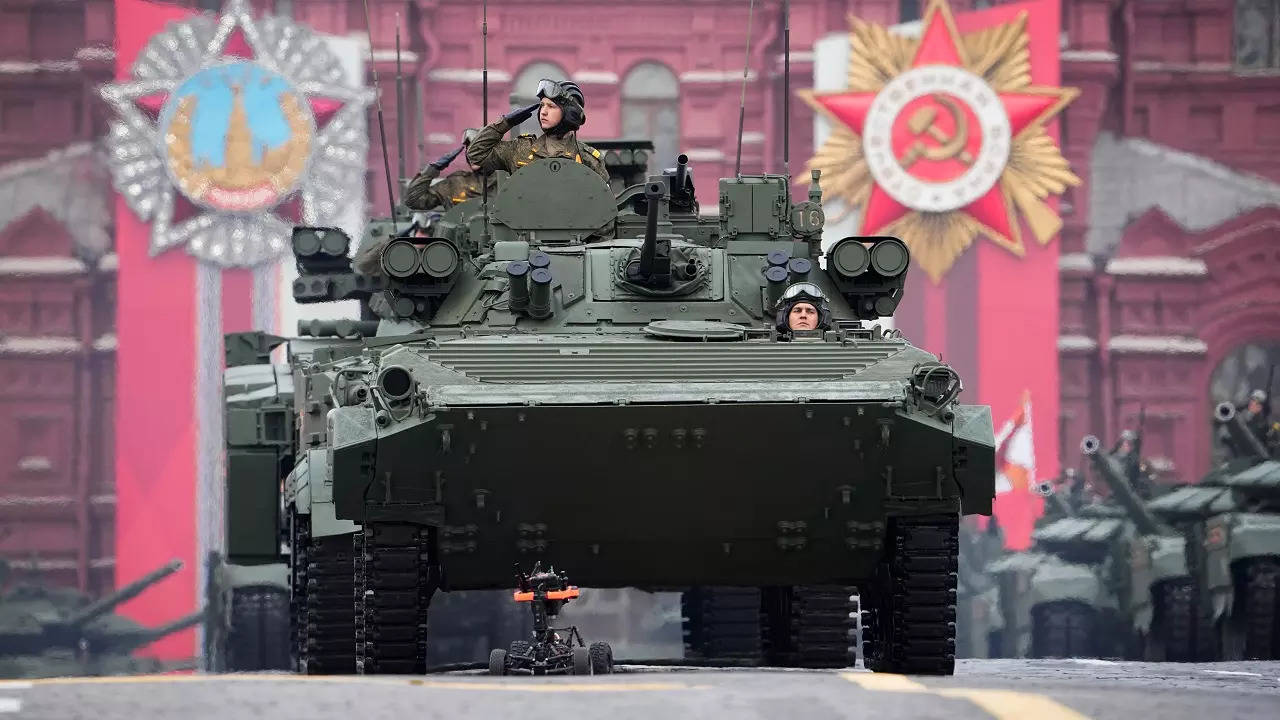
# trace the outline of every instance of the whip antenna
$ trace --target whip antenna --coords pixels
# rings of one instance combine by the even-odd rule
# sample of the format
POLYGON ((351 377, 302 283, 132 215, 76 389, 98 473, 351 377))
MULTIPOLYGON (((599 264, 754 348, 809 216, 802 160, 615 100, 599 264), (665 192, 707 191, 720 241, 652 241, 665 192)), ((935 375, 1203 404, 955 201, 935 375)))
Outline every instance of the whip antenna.
POLYGON ((790 94, 789 90, 790 68, 790 45, 789 8, 790 0, 783 0, 783 41, 784 67, 783 88, 784 96, 783 119, 783 164, 784 174, 790 178, 789 161, 789 146, 790 94))
MULTIPOLYGON (((483 0, 482 7, 482 127, 488 127, 488 81, 487 58, 487 0, 483 0)), ((488 204, 489 189, 488 176, 481 174, 482 190, 482 204, 483 226, 482 247, 487 247, 489 239, 488 204)))
POLYGON ((741 177, 742 136, 744 128, 745 112, 745 95, 749 70, 750 56, 752 23, 754 12, 754 0, 751 0, 749 7, 748 26, 746 40, 746 57, 744 61, 744 66, 740 102, 740 108, 737 139, 737 151, 735 163, 735 177, 741 177))
POLYGON ((388 201, 391 212, 390 220, 392 224, 393 233, 397 235, 395 205, 395 192, 392 184, 381 98, 381 91, 373 48, 372 28, 369 11, 368 0, 363 0, 363 7, 365 16, 369 58, 374 82, 376 88, 375 97, 376 108, 388 195, 388 201))
POLYGON ((396 90, 397 130, 398 164, 398 177, 402 182, 406 175, 405 140, 404 125, 404 101, 401 56, 400 15, 397 11, 395 16, 396 22, 395 38, 396 90))

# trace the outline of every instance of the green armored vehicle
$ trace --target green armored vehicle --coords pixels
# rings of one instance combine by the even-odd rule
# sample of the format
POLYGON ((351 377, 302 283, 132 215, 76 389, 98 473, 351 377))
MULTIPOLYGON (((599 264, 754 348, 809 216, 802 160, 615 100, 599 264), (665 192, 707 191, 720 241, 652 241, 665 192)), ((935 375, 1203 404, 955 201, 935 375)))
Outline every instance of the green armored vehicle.
POLYGON ((1122 609, 1130 622, 1137 646, 1134 655, 1145 659, 1186 662, 1215 660, 1212 643, 1213 627, 1206 608, 1198 595, 1185 535, 1176 528, 1159 520, 1130 484, 1120 459, 1102 450, 1099 438, 1088 436, 1082 440, 1081 448, 1110 489, 1114 500, 1126 511, 1132 530, 1120 539, 1127 548, 1127 567, 1122 561, 1118 566, 1122 579, 1120 591, 1122 609))
MULTIPOLYGON (((425 669, 429 606, 435 590, 507 589, 514 564, 548 563, 568 570, 581 586, 687 589, 706 598, 729 588, 740 593, 730 613, 752 628, 754 646, 783 663, 848 649, 848 598, 855 586, 862 601, 863 653, 869 667, 880 671, 951 673, 954 660, 957 529, 960 513, 989 514, 994 490, 994 450, 989 408, 957 404, 961 381, 952 368, 871 322, 892 313, 904 293, 906 246, 894 238, 847 238, 820 252, 822 217, 816 178, 807 203, 790 202, 787 176, 757 175, 721 180, 719 217, 700 217, 684 158, 674 167, 616 195, 593 173, 572 161, 541 159, 500 180, 485 216, 462 203, 440 218, 429 237, 396 238, 380 251, 385 284, 377 289, 343 265, 345 236, 333 228, 296 228, 293 244, 302 270, 294 297, 310 301, 376 294, 385 304, 375 337, 334 338, 292 354, 298 456, 283 488, 290 566, 291 610, 297 668, 308 673, 420 672, 425 669), (787 288, 797 284, 827 299, 821 330, 789 331, 775 314, 787 288)), ((700 630, 723 630, 724 612, 700 630)))
POLYGON ((94 601, 72 589, 47 587, 34 583, 17 583, 0 596, 0 678, 20 678, 115 675, 157 672, 178 668, 149 658, 135 657, 132 652, 164 637, 204 621, 205 612, 197 612, 156 628, 149 628, 113 612, 117 606, 137 596, 181 567, 181 561, 173 562, 116 591, 94 601))

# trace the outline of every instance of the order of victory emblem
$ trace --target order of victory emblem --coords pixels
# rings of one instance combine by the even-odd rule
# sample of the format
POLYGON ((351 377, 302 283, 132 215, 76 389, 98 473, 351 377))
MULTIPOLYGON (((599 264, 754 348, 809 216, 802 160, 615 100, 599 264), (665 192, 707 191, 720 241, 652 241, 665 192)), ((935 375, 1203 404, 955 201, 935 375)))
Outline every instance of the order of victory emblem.
POLYGON ((919 39, 896 35, 881 27, 852 19, 848 90, 833 92, 801 92, 807 102, 834 122, 831 134, 808 164, 822 171, 824 189, 853 209, 862 209, 860 234, 895 234, 903 239, 928 275, 937 283, 980 233, 1019 256, 1025 252, 1020 229, 1020 216, 1041 244, 1047 244, 1062 226, 1059 217, 1043 200, 1080 183, 1043 126, 1079 94, 1075 89, 1033 86, 1025 12, 1011 23, 960 36, 946 0, 932 0, 923 17, 919 39))
POLYGON ((367 147, 366 112, 373 91, 348 84, 341 62, 320 36, 284 17, 254 19, 248 0, 228 0, 220 17, 200 16, 170 26, 150 40, 133 65, 131 82, 105 86, 101 92, 117 113, 106 141, 115 184, 138 217, 152 223, 150 249, 152 256, 181 244, 198 259, 225 267, 251 266, 273 260, 285 252, 293 224, 340 225, 350 197, 362 197, 367 147))

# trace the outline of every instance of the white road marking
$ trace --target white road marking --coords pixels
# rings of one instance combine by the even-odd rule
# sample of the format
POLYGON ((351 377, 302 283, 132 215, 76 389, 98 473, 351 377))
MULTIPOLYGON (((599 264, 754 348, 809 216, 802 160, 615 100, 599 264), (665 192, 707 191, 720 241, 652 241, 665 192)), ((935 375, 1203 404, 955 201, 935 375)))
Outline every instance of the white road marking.
POLYGON ((0 680, 0 690, 24 690, 32 688, 33 684, 29 681, 18 681, 0 680))
POLYGON ((1077 664, 1092 665, 1115 665, 1120 664, 1116 661, 1113 661, 1101 659, 1089 658, 1073 658, 1068 660, 1077 664))
POLYGON ((1204 670, 1203 672, 1212 674, 1232 676, 1263 677, 1260 673, 1240 671, 1208 670, 1204 670))
POLYGON ((16 698, 0 697, 0 713, 18 713, 21 709, 21 701, 16 698))

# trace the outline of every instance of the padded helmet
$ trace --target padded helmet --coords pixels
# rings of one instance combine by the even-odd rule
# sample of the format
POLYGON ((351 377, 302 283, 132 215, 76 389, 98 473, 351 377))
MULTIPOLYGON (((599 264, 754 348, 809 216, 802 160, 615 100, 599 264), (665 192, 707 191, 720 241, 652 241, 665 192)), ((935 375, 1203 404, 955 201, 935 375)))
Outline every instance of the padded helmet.
POLYGON ((585 98, 579 86, 574 81, 555 81, 547 79, 541 79, 538 84, 536 97, 549 99, 562 109, 562 118, 559 124, 546 132, 557 135, 579 129, 585 122, 585 98))
POLYGON ((819 287, 811 282, 799 282, 788 286, 783 292, 775 307, 776 314, 775 321, 777 329, 780 333, 787 334, 791 332, 789 325, 789 315, 794 306, 802 302, 808 303, 814 306, 818 314, 817 330, 824 330, 830 328, 832 320, 828 299, 819 287))

